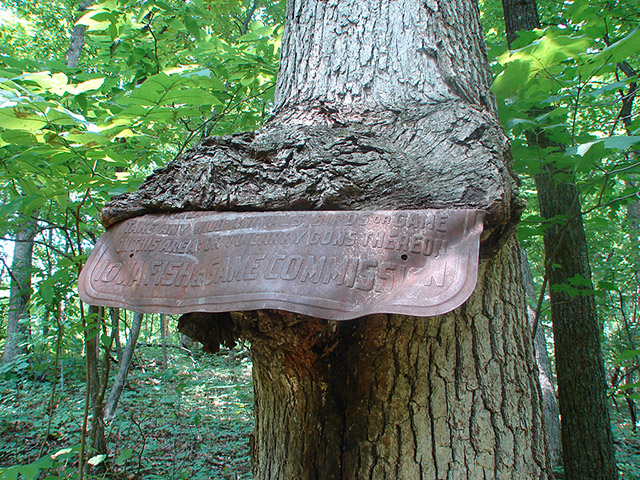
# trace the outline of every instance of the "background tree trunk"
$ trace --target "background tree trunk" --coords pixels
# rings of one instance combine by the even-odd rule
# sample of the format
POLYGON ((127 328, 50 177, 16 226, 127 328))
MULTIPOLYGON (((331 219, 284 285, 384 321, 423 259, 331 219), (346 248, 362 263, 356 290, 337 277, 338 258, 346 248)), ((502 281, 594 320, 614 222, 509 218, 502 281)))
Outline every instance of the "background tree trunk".
MULTIPOLYGON (((74 25, 71 33, 69 47, 65 59, 66 66, 70 68, 78 68, 79 59, 85 42, 85 34, 87 29, 87 25, 74 25)), ((81 16, 94 2, 94 0, 83 0, 78 8, 78 12, 81 16)))
POLYGON ((15 360, 19 355, 27 353, 27 334, 29 326, 29 313, 27 307, 31 294, 31 277, 33 249, 33 242, 38 229, 36 221, 30 219, 25 222, 16 233, 15 237, 13 258, 10 270, 11 281, 9 305, 7 319, 6 341, 2 359, 2 365, 15 360))
POLYGON ((115 416, 116 409, 125 384, 128 371, 132 361, 133 355, 140 331, 144 314, 138 313, 134 313, 132 324, 127 342, 120 359, 119 369, 108 397, 105 403, 104 412, 104 417, 107 422, 111 421, 115 416))
POLYGON ((603 361, 600 343, 600 333, 594 296, 573 296, 552 287, 563 284, 576 275, 591 281, 586 241, 580 210, 579 192, 575 184, 557 181, 554 177, 554 169, 536 178, 541 214, 544 218, 555 218, 561 214, 572 220, 567 225, 553 226, 546 230, 544 239, 547 264, 546 274, 551 288, 550 295, 562 430, 563 465, 568 479, 613 479, 618 477, 615 460, 609 414, 606 398, 606 387, 603 361))
MULTIPOLYGON (((563 462, 566 478, 570 480, 596 479, 601 480, 618 478, 609 414, 606 398, 606 382, 600 342, 600 329, 593 295, 571 295, 557 288, 577 275, 591 283, 591 274, 578 189, 572 169, 547 163, 535 179, 541 216, 546 219, 567 218, 567 222, 562 225, 552 224, 545 230, 544 237, 546 274, 550 287, 551 315, 553 327, 561 423, 563 462)), ((502 0, 508 39, 514 40, 519 32, 540 26, 535 0, 520 1, 502 0)), ((542 130, 527 134, 529 145, 544 148, 552 145, 542 130)), ((593 290, 593 285, 588 285, 587 290, 593 290)))
MULTIPOLYGON (((534 350, 539 373, 538 377, 542 391, 544 410, 546 441, 552 468, 561 465, 561 432, 559 408, 556 393, 556 385, 553 371, 547 348, 547 341, 543 326, 538 320, 535 310, 528 306, 529 323, 534 335, 534 350)), ((537 301, 532 275, 526 253, 522 248, 521 257, 526 295, 530 303, 537 301)))
POLYGON ((167 316, 164 314, 160 314, 161 330, 162 359, 162 369, 166 369, 168 364, 167 351, 167 316))
POLYGON ((305 2, 289 2, 273 118, 260 132, 208 139, 146 180, 139 190, 114 199, 101 213, 104 225, 147 212, 187 210, 445 208, 477 207, 487 211, 478 286, 468 303, 446 315, 428 319, 376 314, 347 322, 333 322, 272 310, 226 314, 192 314, 183 316, 179 327, 213 350, 222 342, 232 346, 234 335, 251 339, 257 423, 253 444, 255 479, 320 479, 547 478, 548 472, 543 430, 541 398, 527 317, 517 244, 512 235, 521 207, 515 196, 515 180, 510 172, 508 144, 496 118, 477 7, 474 1, 401 0, 393 2, 312 0, 305 2))

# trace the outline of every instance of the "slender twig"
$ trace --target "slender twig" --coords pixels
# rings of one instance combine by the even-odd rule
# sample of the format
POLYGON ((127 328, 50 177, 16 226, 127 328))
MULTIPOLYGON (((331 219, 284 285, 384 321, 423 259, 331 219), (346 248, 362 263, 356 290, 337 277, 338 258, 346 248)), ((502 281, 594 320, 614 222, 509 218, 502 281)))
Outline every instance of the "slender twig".
POLYGON ((623 167, 613 170, 608 171, 601 167, 596 165, 595 167, 606 175, 613 176, 611 175, 616 175, 620 173, 623 173, 629 170, 633 170, 639 166, 640 166, 640 161, 627 166, 623 167))
POLYGON ((140 424, 136 420, 133 411, 130 417, 132 421, 136 426, 140 432, 142 439, 142 443, 140 452, 138 458, 138 469, 137 473, 136 478, 140 478, 140 474, 142 467, 142 462, 143 454, 146 444, 146 437, 142 428, 140 424))
POLYGON ((14 275, 12 271, 5 261, 4 257, 0 257, 0 259, 12 280, 19 286, 20 286, 20 282, 18 280, 14 275))
MULTIPOLYGON (((42 457, 46 445, 50 435, 54 410, 54 406, 57 383, 57 378, 52 382, 52 386, 49 400, 48 411, 48 419, 46 432, 39 452, 38 457, 42 457)), ((56 352, 54 365, 58 365, 60 361, 62 344, 63 331, 63 327, 60 321, 59 314, 59 308, 56 317, 56 321, 58 326, 58 330, 56 342, 56 352)))
POLYGON ((154 31, 151 25, 153 19, 153 15, 152 13, 145 27, 152 37, 154 44, 154 53, 156 64, 156 74, 160 74, 161 68, 158 52, 158 41, 154 31))
POLYGON ((248 12, 242 27, 241 32, 242 35, 246 34, 249 24, 254 13, 259 4, 259 0, 254 0, 248 12))
POLYGON ((196 128, 190 131, 186 139, 182 144, 179 150, 174 157, 174 160, 181 156, 184 151, 196 135, 211 122, 214 122, 214 126, 227 114, 231 111, 247 101, 260 96, 275 85, 271 82, 268 86, 257 93, 253 95, 245 97, 235 103, 231 103, 236 97, 242 87, 239 87, 233 95, 225 108, 220 113, 209 118, 196 128))
POLYGON ((538 297, 536 308, 534 312, 535 314, 533 327, 532 332, 533 339, 536 335, 542 310, 542 305, 546 288, 548 281, 548 276, 546 272, 546 267, 545 269, 545 275, 544 275, 540 293, 538 297))

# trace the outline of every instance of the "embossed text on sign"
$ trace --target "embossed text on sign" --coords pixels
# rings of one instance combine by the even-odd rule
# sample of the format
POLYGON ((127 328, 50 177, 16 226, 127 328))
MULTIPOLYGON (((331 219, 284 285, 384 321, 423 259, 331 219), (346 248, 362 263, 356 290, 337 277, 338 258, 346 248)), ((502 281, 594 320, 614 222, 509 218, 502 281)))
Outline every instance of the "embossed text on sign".
POLYGON ((80 275, 79 290, 82 299, 89 304, 122 307, 141 312, 185 313, 199 311, 214 312, 276 308, 328 319, 345 320, 372 313, 396 313, 420 316, 438 315, 454 309, 469 297, 476 284, 479 244, 484 215, 478 210, 403 210, 398 211, 238 212, 195 212, 147 215, 124 221, 110 228, 99 240, 80 275))

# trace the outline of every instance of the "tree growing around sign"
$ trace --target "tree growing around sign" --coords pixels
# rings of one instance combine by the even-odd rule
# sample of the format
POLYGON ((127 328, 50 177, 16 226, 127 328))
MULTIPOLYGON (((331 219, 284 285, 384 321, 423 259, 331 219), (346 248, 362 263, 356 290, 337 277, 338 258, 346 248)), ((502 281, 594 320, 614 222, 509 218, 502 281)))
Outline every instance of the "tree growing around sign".
POLYGON ((208 209, 245 210, 427 208, 482 208, 488 213, 477 289, 465 305, 448 314, 430 319, 378 314, 346 322, 331 322, 278 311, 237 312, 223 315, 190 314, 181 319, 182 328, 213 349, 240 336, 251 340, 254 366, 256 430, 253 445, 255 478, 345 479, 352 478, 548 478, 542 421, 541 400, 526 313, 518 249, 513 234, 521 208, 515 194, 508 144, 496 117, 477 7, 473 1, 399 1, 380 4, 367 0, 345 1, 289 2, 273 118, 258 132, 208 139, 147 179, 139 190, 111 201, 101 213, 104 225, 147 212, 208 209))

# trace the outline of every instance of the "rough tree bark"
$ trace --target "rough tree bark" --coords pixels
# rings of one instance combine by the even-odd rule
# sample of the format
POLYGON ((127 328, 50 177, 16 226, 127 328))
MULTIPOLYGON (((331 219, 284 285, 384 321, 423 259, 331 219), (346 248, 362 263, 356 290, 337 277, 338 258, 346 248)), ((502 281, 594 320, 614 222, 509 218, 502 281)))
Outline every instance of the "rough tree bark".
POLYGON ((448 314, 430 319, 380 314, 345 322, 334 322, 273 310, 182 316, 180 326, 211 350, 240 336, 251 340, 254 369, 256 428, 253 443, 255 479, 319 479, 548 478, 547 460, 542 425, 541 399, 521 277, 518 249, 512 233, 522 207, 516 198, 507 140, 496 118, 477 7, 472 0, 438 1, 399 0, 394 2, 313 0, 289 3, 273 118, 258 132, 207 139, 179 159, 153 174, 137 191, 115 199, 101 212, 104 225, 142 213, 187 210, 257 210, 476 207, 488 211, 477 289, 465 305, 448 314))
POLYGON ((31 294, 31 278, 33 247, 33 243, 37 230, 37 224, 35 220, 27 220, 16 233, 12 263, 10 271, 11 279, 9 305, 7 318, 6 341, 1 364, 6 364, 14 360, 20 355, 27 353, 27 333, 29 326, 29 313, 27 307, 31 294))
MULTIPOLYGON (((597 480, 614 479, 618 476, 614 453, 613 440, 606 397, 606 383, 595 300, 593 296, 573 296, 552 287, 563 284, 577 275, 591 282, 591 273, 581 209, 580 194, 571 168, 547 162, 535 179, 541 216, 546 219, 567 218, 567 223, 560 225, 555 223, 545 230, 544 238, 546 274, 550 288, 551 317, 553 328, 561 423, 563 463, 566 478, 570 480, 597 480)), ((502 0, 509 42, 517 37, 517 32, 540 27, 535 0, 502 0)), ((543 131, 532 131, 526 136, 530 145, 544 148, 552 145, 543 131)))

